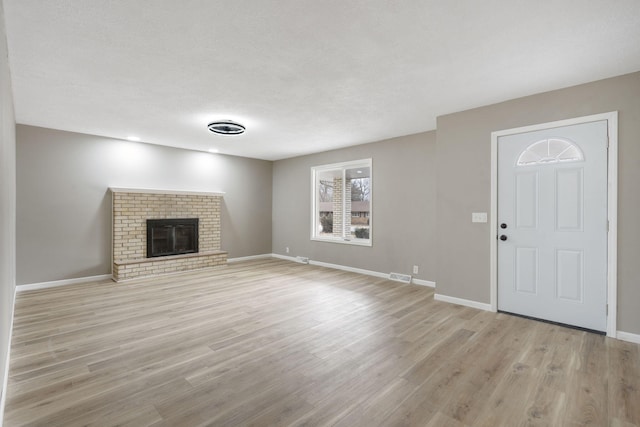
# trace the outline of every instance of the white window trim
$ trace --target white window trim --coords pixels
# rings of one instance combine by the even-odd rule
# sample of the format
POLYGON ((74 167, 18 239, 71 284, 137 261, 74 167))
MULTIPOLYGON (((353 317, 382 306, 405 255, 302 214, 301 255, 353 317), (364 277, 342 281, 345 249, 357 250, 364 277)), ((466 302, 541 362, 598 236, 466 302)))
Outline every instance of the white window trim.
MULTIPOLYGON (((373 177, 372 158, 317 166, 311 167, 311 187, 310 192, 311 196, 311 205, 310 240, 321 242, 371 247, 373 238, 373 177), (369 203, 369 218, 370 230, 369 239, 348 240, 341 237, 320 237, 316 235, 316 230, 317 226, 316 219, 316 215, 319 203, 316 188, 316 181, 318 173, 329 170, 342 169, 343 178, 342 181, 344 186, 346 181, 345 178, 346 169, 366 165, 370 171, 369 181, 370 180, 371 191, 369 203)), ((346 213, 345 204, 343 204, 343 208, 342 216, 344 219, 346 213)))

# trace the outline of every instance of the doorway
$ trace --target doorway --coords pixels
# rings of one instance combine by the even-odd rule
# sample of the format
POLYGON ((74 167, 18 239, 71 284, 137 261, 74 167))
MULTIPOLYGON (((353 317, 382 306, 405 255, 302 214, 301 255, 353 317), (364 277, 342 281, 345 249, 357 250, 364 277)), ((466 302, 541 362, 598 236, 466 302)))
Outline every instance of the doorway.
POLYGON ((491 308, 499 310, 599 331, 615 337, 615 202, 617 167, 616 112, 492 133, 491 308))

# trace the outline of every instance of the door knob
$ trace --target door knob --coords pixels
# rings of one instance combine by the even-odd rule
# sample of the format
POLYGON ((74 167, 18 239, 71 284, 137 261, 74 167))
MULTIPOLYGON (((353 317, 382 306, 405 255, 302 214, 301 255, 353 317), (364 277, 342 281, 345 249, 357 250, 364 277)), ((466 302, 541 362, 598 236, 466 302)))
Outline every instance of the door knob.
POLYGON ((506 223, 502 223, 500 226, 500 228, 505 229, 507 228, 507 224, 506 223))
POLYGON ((502 235, 498 238, 502 241, 506 241, 507 240, 507 236, 506 235, 502 235))

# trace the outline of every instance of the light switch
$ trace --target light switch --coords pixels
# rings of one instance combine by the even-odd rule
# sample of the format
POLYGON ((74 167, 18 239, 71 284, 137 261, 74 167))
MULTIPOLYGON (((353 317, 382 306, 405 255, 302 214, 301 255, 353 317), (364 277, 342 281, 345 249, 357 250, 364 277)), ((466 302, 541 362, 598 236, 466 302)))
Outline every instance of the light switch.
POLYGON ((475 212, 473 213, 472 214, 472 222, 475 223, 487 223, 487 213, 485 212, 475 212))

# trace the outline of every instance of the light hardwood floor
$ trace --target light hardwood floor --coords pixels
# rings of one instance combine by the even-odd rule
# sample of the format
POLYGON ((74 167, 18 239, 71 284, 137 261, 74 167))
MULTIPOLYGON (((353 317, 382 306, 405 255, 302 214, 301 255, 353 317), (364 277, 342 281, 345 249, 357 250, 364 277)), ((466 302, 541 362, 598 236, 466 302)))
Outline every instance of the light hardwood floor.
POLYGON ((355 274, 272 259, 238 263, 214 270, 118 284, 110 282, 76 285, 17 294, 5 426, 67 426, 233 426, 244 425, 431 426, 640 426, 640 346, 572 329, 434 301, 432 289, 355 274))

